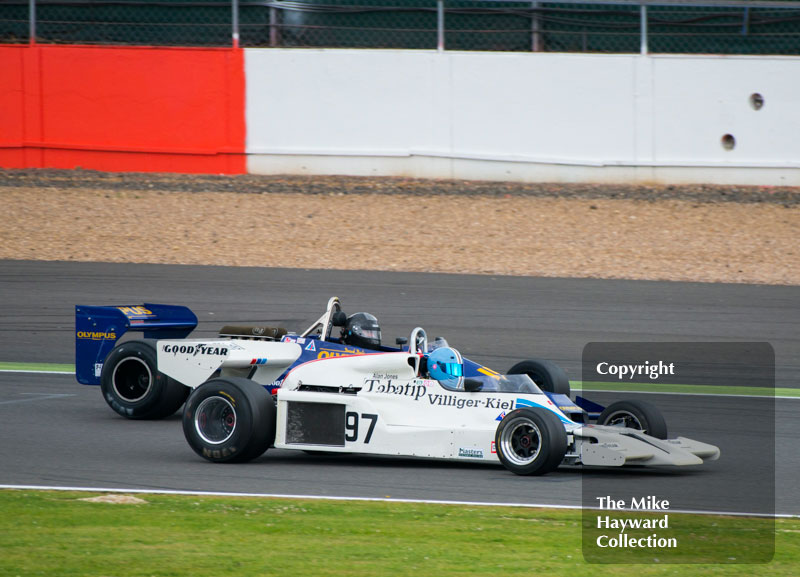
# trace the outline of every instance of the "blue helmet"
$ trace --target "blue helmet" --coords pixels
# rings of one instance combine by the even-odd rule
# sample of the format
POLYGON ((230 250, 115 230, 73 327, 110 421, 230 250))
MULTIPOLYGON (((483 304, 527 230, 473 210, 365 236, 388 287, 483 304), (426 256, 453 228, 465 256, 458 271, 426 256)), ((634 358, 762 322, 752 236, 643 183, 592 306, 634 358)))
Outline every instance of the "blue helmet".
POLYGON ((428 355, 427 362, 427 366, 430 377, 440 382, 444 385, 454 387, 458 386, 461 382, 463 378, 463 359, 458 351, 449 347, 443 347, 435 350, 428 355))

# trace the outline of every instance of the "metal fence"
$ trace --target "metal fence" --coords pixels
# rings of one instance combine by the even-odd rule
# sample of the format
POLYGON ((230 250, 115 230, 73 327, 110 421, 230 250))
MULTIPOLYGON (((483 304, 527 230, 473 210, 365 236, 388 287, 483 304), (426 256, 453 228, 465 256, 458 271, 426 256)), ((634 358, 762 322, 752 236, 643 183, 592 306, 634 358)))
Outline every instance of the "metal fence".
POLYGON ((43 43, 208 46, 381 48, 458 50, 644 53, 800 54, 800 1, 762 0, 566 0, 557 3, 487 0, 23 0, 0 0, 0 43, 43 43))

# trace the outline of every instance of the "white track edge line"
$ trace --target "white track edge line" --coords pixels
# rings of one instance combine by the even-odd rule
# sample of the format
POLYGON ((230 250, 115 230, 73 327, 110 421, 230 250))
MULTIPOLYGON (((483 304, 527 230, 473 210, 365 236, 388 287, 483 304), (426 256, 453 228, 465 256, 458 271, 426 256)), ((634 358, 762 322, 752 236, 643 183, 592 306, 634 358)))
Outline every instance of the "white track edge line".
POLYGON ((794 396, 751 395, 722 393, 699 393, 677 392, 644 391, 622 390, 590 390, 572 389, 572 392, 584 394, 585 393, 602 393, 645 394, 675 395, 678 396, 702 396, 725 397, 751 398, 762 399, 800 399, 800 397, 794 396))
MULTIPOLYGON (((605 509, 575 505, 541 504, 527 503, 502 503, 438 500, 365 497, 327 496, 309 495, 257 493, 240 493, 207 491, 135 489, 48 486, 30 485, 8 485, 0 484, 0 490, 72 491, 80 492, 123 493, 163 495, 263 498, 297 499, 331 501, 352 501, 424 504, 494 507, 535 508, 577 510, 605 511, 605 509)), ((790 514, 775 514, 717 511, 681 510, 669 510, 670 513, 748 517, 785 518, 800 518, 800 515, 790 514)))

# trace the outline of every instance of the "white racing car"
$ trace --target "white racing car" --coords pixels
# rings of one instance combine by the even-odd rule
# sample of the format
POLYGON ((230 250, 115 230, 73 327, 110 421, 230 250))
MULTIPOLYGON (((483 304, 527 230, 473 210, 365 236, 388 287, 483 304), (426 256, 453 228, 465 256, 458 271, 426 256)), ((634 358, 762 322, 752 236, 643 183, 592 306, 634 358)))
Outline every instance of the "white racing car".
POLYGON ((197 321, 186 307, 147 305, 116 307, 76 307, 76 365, 79 382, 100 384, 109 406, 128 418, 159 418, 176 411, 188 394, 183 411, 183 429, 188 443, 199 455, 213 462, 243 462, 259 457, 270 447, 332 453, 353 453, 501 463, 512 472, 523 475, 544 474, 562 465, 621 466, 626 465, 694 465, 720 457, 718 447, 682 437, 667 439, 666 423, 657 407, 643 401, 620 401, 605 408, 580 397, 570 400, 567 376, 555 363, 533 359, 516 364, 505 376, 463 357, 440 338, 430 344, 423 328, 417 328, 395 348, 382 345, 376 318, 364 312, 346 317, 336 297, 332 297, 325 313, 301 335, 267 327, 224 327, 218 339, 185 339, 197 321), (162 333, 171 338, 122 341, 108 352, 126 330, 142 330, 147 338, 162 333), (342 327, 340 337, 333 336, 333 327, 342 327))

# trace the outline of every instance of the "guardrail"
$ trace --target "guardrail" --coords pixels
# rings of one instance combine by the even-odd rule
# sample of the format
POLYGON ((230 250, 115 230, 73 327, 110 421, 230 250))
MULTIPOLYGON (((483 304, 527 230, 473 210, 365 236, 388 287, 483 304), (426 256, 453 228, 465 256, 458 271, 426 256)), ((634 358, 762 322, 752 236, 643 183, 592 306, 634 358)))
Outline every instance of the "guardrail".
POLYGON ((209 46, 369 48, 557 52, 777 54, 800 54, 800 1, 763 0, 563 0, 559 2, 482 0, 6 0, 0 3, 0 43, 50 43, 209 46))

